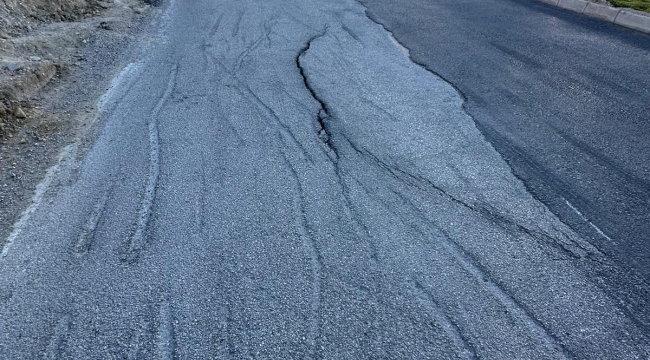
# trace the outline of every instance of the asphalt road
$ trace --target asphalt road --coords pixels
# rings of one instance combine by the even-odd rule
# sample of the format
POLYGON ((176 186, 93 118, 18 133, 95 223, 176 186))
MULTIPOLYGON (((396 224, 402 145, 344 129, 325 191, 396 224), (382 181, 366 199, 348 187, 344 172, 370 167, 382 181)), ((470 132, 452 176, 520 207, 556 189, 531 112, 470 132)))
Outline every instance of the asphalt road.
MULTIPOLYGON (((138 51, 101 102, 102 131, 90 149, 70 146, 37 192, 44 194, 17 225, 0 260, 0 359, 218 359, 222 358, 401 359, 629 359, 650 357, 650 341, 645 321, 595 273, 619 270, 616 260, 566 224, 528 191, 503 158, 477 128, 470 99, 467 114, 461 94, 450 84, 411 61, 406 52, 385 29, 367 17, 363 5, 347 0, 325 2, 284 0, 254 1, 177 0, 168 5, 146 49, 138 51)), ((548 12, 505 2, 535 15, 548 20, 548 12)))
POLYGON ((414 60, 452 83, 467 99, 465 107, 483 134, 507 161, 532 194, 546 204, 560 219, 615 262, 615 268, 605 272, 592 271, 609 293, 625 302, 629 312, 650 330, 650 294, 647 290, 650 279, 650 74, 642 70, 650 64, 650 36, 535 1, 521 0, 438 0, 434 1, 408 0, 397 6, 389 0, 362 0, 369 8, 369 15, 387 27, 401 43, 409 49, 414 60))

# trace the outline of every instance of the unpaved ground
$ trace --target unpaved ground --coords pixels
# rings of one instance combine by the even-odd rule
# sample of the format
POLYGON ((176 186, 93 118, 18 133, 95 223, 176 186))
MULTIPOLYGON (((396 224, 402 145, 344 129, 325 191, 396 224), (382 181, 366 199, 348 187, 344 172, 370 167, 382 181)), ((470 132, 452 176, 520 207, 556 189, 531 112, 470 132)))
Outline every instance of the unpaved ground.
POLYGON ((61 0, 54 1, 32 0, 1 0, 0 5, 0 248, 11 231, 12 225, 27 206, 38 182, 42 179, 46 169, 51 166, 62 147, 73 142, 83 142, 93 125, 97 100, 106 89, 112 77, 122 66, 122 55, 127 46, 144 27, 145 20, 152 12, 152 6, 140 0, 115 0, 111 1, 61 0))

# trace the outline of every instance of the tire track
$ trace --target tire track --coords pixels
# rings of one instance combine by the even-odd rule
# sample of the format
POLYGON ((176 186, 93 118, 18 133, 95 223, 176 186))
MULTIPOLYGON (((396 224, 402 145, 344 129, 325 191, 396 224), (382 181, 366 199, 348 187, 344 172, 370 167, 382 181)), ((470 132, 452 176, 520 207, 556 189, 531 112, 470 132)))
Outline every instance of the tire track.
POLYGON ((234 354, 236 347, 234 346, 230 332, 232 328, 232 319, 231 310, 229 305, 225 305, 221 309, 219 316, 216 323, 216 330, 212 335, 212 359, 225 359, 232 358, 232 354, 234 354))
MULTIPOLYGON (((220 60, 212 54, 209 54, 205 48, 206 54, 213 62, 216 66, 215 67, 219 69, 228 77, 233 80, 234 83, 232 87, 247 101, 256 106, 257 109, 264 113, 273 120, 278 127, 278 132, 284 136, 290 138, 292 143, 298 147, 304 156, 310 163, 314 164, 315 162, 312 156, 302 143, 297 138, 289 126, 281 120, 279 115, 267 104, 247 85, 232 71, 220 60)), ((234 129, 234 124, 231 124, 234 129)))
POLYGON ((404 205, 412 209, 411 214, 418 219, 421 225, 415 224, 411 224, 403 219, 404 223, 409 225, 426 239, 428 234, 432 235, 437 233, 443 236, 436 236, 440 241, 438 242, 455 261, 469 274, 476 279, 477 283, 481 284, 522 324, 548 349, 554 350, 560 359, 572 359, 571 355, 562 345, 542 324, 539 320, 532 315, 511 295, 500 285, 493 278, 473 256, 466 252, 460 245, 456 243, 448 233, 425 215, 413 202, 404 195, 394 190, 393 193, 400 197, 404 205))
POLYGON ((284 146, 280 148, 285 165, 290 172, 295 184, 298 194, 294 200, 298 215, 298 231, 310 261, 312 287, 310 317, 310 328, 308 342, 311 348, 311 359, 319 358, 318 353, 318 344, 320 336, 320 318, 321 298, 322 284, 321 286, 322 272, 322 260, 319 252, 311 235, 312 231, 309 227, 305 206, 304 191, 300 178, 295 168, 288 158, 284 150, 286 144, 281 134, 280 141, 284 146))
MULTIPOLYGON (((432 220, 406 196, 391 186, 388 190, 403 205, 410 210, 407 215, 400 211, 395 211, 395 206, 376 196, 375 192, 367 188, 360 179, 355 178, 356 183, 362 188, 366 195, 374 199, 383 207, 392 214, 405 226, 414 230, 425 240, 434 237, 442 247, 451 257, 458 264, 482 286, 486 288, 493 297, 506 308, 513 318, 526 327, 546 348, 554 350, 560 359, 572 359, 571 355, 552 334, 511 295, 494 280, 487 270, 458 244, 452 238, 449 234, 432 220)), ((404 183, 397 178, 398 183, 404 183)))
POLYGON ((246 58, 249 54, 260 46, 265 39, 267 39, 268 35, 266 34, 262 34, 261 36, 257 38, 255 42, 251 45, 247 46, 245 50, 241 52, 236 61, 236 63, 232 71, 234 73, 238 72, 241 68, 243 65, 243 63, 246 58))
POLYGON ((64 343, 69 334, 71 319, 70 315, 63 315, 57 322, 55 327, 54 332, 46 349, 45 358, 49 360, 57 360, 62 358, 64 343))
MULTIPOLYGON (((296 56, 295 61, 304 85, 310 95, 320 106, 315 116, 318 128, 318 137, 327 148, 326 154, 332 163, 337 180, 340 187, 342 200, 347 217, 354 224, 359 236, 363 238, 369 246, 371 251, 371 258, 374 262, 378 262, 378 250, 373 240, 368 228, 363 222, 361 216, 354 206, 349 186, 344 177, 340 156, 341 151, 339 143, 335 137, 339 137, 345 141, 341 142, 352 146, 350 140, 341 133, 335 133, 329 124, 332 119, 329 108, 322 98, 318 96, 315 90, 311 84, 305 70, 302 60, 314 41, 327 35, 328 27, 326 27, 320 34, 313 36, 305 43, 296 56)), ((298 100, 292 97, 294 101, 298 103, 298 100)))
POLYGON ((234 24, 232 29, 231 38, 235 38, 240 31, 241 29, 241 23, 245 14, 246 10, 246 9, 240 11, 236 20, 235 24, 234 24))
POLYGON ((308 91, 311 97, 318 103, 319 107, 316 116, 316 120, 320 128, 318 131, 318 137, 325 145, 329 149, 326 153, 332 162, 336 163, 338 161, 339 155, 336 148, 332 142, 332 131, 329 125, 330 111, 326 103, 316 93, 309 80, 305 71, 305 67, 302 63, 302 59, 309 50, 314 41, 325 36, 329 28, 327 27, 320 33, 311 37, 310 37, 296 55, 295 60, 296 66, 303 81, 303 85, 308 91))
POLYGON ((87 221, 83 227, 74 247, 74 252, 81 254, 88 252, 92 246, 94 240, 97 227, 105 211, 106 205, 114 187, 113 183, 96 204, 91 213, 87 221))
POLYGON ((207 187, 207 183, 206 168, 205 159, 201 158, 201 167, 199 170, 200 190, 200 194, 197 198, 195 206, 195 226, 197 230, 198 237, 203 241, 205 241, 205 214, 207 207, 206 201, 207 187))
POLYGON ((209 32, 210 37, 214 37, 216 35, 220 28, 222 20, 223 20, 224 15, 223 13, 219 15, 219 16, 212 27, 211 28, 209 32))
POLYGON ((473 204, 456 197, 430 180, 418 174, 413 174, 383 160, 376 155, 348 140, 352 148, 359 154, 368 158, 376 166, 389 174, 393 178, 410 187, 418 189, 426 193, 436 194, 444 197, 455 203, 468 209, 490 222, 513 234, 529 236, 536 241, 545 252, 553 250, 568 258, 579 259, 585 257, 597 257, 602 256, 599 250, 588 243, 580 243, 570 238, 564 234, 564 239, 555 238, 541 229, 530 228, 502 214, 496 209, 486 204, 473 204))
POLYGON ((161 303, 159 311, 159 323, 157 337, 157 356, 159 360, 173 360, 175 353, 175 342, 173 324, 173 319, 171 307, 169 300, 165 299, 161 303))
MULTIPOLYGON (((491 277, 489 273, 468 253, 403 194, 398 191, 392 190, 395 196, 409 209, 409 219, 404 219, 402 214, 396 214, 405 224, 421 234, 424 240, 432 237, 441 239, 440 244, 456 263, 480 284, 486 288, 519 322, 525 326, 534 338, 544 347, 555 352, 560 358, 567 359, 571 358, 570 354, 548 330, 491 277), (434 236, 441 233, 443 236, 434 236)), ((428 193, 438 194, 453 204, 459 205, 486 219, 499 225, 511 225, 520 232, 528 235, 538 241, 539 234, 511 220, 493 213, 490 209, 475 206, 455 197, 429 180, 416 174, 412 174, 385 162, 370 152, 359 148, 341 133, 336 133, 329 122, 331 118, 331 113, 326 102, 315 93, 314 88, 307 77, 301 60, 314 41, 326 33, 311 38, 303 48, 296 58, 297 66, 304 81, 305 86, 315 100, 319 103, 321 108, 317 115, 317 119, 323 130, 320 137, 328 148, 332 150, 332 160, 336 166, 340 159, 339 149, 334 138, 341 138, 347 141, 351 148, 361 156, 369 160, 368 164, 373 165, 399 183, 408 187, 428 193)))
POLYGON ((149 118, 148 124, 149 146, 150 150, 149 155, 150 166, 148 180, 142 199, 136 225, 132 235, 129 240, 127 252, 124 260, 131 261, 135 261, 145 244, 145 237, 151 214, 157 186, 160 170, 160 142, 158 128, 158 116, 163 107, 169 99, 175 86, 178 70, 178 66, 174 65, 170 74, 166 90, 155 106, 149 118))
POLYGON ((475 351, 472 346, 463 335, 458 327, 446 314, 442 308, 433 297, 418 280, 412 278, 408 281, 417 296, 431 311, 435 319, 438 324, 452 341, 457 350, 459 357, 465 360, 474 360, 478 359, 475 351))
POLYGON ((129 360, 135 360, 142 359, 143 355, 141 354, 142 348, 142 342, 144 338, 143 332, 139 329, 135 331, 133 337, 132 335, 131 345, 127 354, 126 359, 129 360))

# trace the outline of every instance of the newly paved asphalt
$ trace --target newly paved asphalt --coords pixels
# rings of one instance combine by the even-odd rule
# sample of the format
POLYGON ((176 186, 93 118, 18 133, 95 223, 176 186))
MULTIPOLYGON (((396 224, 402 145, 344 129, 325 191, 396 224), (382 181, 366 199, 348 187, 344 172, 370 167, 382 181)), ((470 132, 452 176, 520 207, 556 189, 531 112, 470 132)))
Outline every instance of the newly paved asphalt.
MULTIPOLYGON (((523 86, 493 105, 489 93, 518 83, 509 75, 526 79, 527 63, 546 64, 513 47, 518 35, 543 22, 556 26, 557 48, 577 40, 559 30, 583 25, 547 8, 502 0, 489 2, 512 11, 484 21, 508 25, 493 42, 506 56, 491 65, 462 57, 473 48, 471 41, 445 35, 443 28, 464 17, 431 2, 426 12, 416 3, 370 3, 372 21, 357 1, 266 0, 261 1, 176 0, 168 4, 155 34, 116 80, 101 103, 102 132, 88 151, 72 145, 47 179, 43 197, 16 228, 0 260, 0 358, 7 359, 517 359, 633 359, 650 357, 650 335, 636 296, 614 287, 610 274, 623 271, 616 257, 592 237, 573 230, 530 193, 498 151, 513 142, 502 134, 497 112, 514 111, 535 88, 523 86), (394 21, 396 38, 417 49, 419 38, 438 39, 443 48, 423 40, 422 48, 443 57, 444 66, 490 81, 502 77, 502 88, 493 83, 475 91, 474 99, 485 99, 480 108, 465 87, 468 104, 453 86, 410 60, 406 52, 377 21, 394 21), (400 32, 409 16, 419 28, 400 32)), ((588 111, 578 100, 554 98, 561 75, 550 76, 539 84, 552 96, 542 103, 530 95, 539 113, 588 111)), ((634 45, 635 35, 587 26, 580 37, 621 37, 621 49, 634 49, 647 58, 647 49, 634 45)), ((477 13, 462 25, 479 38, 491 34, 480 23, 483 0, 458 4, 477 13)), ((570 144, 588 143, 557 123, 552 129, 570 144)), ((632 179, 645 179, 640 158, 636 164, 617 169, 632 179)), ((628 114, 644 106, 643 86, 621 82, 621 87, 640 86, 628 114)), ((646 149, 633 141, 643 135, 620 125, 639 157, 646 149)), ((601 124, 585 115, 585 129, 597 129, 601 124)), ((606 69, 593 65, 593 84, 606 69)), ((604 225, 601 231, 617 241, 625 242, 604 225)), ((433 56, 426 66, 437 72, 433 56)), ((418 62, 430 57, 413 52, 418 62)), ((581 203, 566 198, 579 211, 581 203)))

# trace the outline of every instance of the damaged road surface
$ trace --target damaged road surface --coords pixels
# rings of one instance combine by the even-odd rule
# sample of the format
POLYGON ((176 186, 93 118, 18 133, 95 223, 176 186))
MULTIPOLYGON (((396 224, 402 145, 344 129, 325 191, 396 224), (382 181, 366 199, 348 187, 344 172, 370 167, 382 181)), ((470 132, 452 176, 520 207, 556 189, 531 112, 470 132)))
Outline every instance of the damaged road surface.
POLYGON ((0 259, 0 357, 10 359, 219 359, 223 358, 314 359, 622 359, 649 358, 650 348, 646 323, 627 312, 625 304, 610 295, 583 263, 608 272, 610 259, 564 224, 529 193, 463 110, 463 99, 451 85, 411 61, 407 53, 384 28, 367 17, 363 6, 353 1, 197 1, 169 3, 151 48, 124 70, 100 104, 103 129, 91 148, 68 147, 16 227, 0 259))

